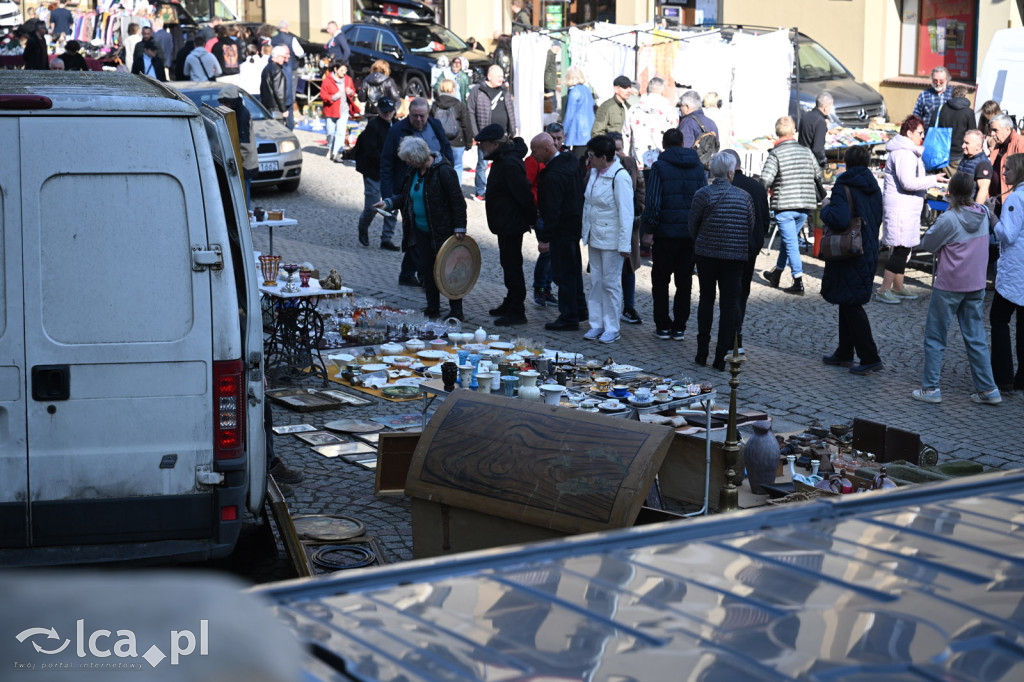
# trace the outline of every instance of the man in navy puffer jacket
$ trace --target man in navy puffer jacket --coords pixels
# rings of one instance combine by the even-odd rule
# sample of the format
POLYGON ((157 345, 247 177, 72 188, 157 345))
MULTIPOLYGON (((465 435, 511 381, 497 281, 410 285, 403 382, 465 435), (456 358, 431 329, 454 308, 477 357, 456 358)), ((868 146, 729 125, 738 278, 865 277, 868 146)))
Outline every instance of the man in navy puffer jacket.
POLYGON ((647 184, 646 202, 642 217, 643 245, 652 249, 652 296, 656 338, 683 340, 690 313, 690 302, 694 264, 694 243, 689 234, 689 211, 694 194, 708 183, 703 165, 694 149, 683 148, 683 135, 678 129, 673 128, 664 132, 662 140, 663 151, 652 167, 647 184), (671 318, 668 311, 669 282, 674 275, 676 288, 671 318))

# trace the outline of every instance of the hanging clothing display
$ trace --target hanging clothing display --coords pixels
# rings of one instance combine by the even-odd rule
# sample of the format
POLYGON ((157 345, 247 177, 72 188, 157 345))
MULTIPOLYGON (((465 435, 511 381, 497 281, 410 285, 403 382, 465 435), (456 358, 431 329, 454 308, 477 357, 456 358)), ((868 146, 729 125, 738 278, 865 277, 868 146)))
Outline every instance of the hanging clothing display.
POLYGON ((512 54, 514 65, 514 103, 516 116, 519 126, 519 135, 528 141, 535 135, 543 131, 544 82, 544 73, 551 42, 550 38, 538 32, 530 31, 517 34, 512 37, 512 54))
POLYGON ((595 93, 598 103, 603 102, 614 95, 613 80, 619 76, 625 76, 631 79, 635 77, 635 61, 633 49, 635 37, 634 28, 602 23, 596 25, 590 30, 581 30, 575 27, 570 28, 569 33, 571 64, 580 66, 586 75, 588 84, 595 93))

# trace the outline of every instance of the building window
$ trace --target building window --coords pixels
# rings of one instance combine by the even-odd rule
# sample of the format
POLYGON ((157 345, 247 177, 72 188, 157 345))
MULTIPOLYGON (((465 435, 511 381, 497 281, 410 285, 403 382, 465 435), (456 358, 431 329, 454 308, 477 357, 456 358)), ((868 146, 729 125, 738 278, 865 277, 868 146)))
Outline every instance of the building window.
POLYGON ((900 75, 928 76, 933 68, 945 65, 954 79, 972 81, 975 75, 976 21, 978 6, 977 0, 904 0, 902 10, 902 23, 900 65, 900 75))

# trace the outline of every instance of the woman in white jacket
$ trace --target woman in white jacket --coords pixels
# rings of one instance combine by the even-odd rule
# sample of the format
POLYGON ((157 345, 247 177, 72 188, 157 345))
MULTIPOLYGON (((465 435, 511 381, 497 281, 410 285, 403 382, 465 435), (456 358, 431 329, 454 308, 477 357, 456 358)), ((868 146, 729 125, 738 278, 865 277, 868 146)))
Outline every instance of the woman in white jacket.
POLYGON ((587 145, 589 171, 583 212, 582 243, 588 247, 591 281, 588 303, 590 329, 583 338, 596 339, 603 343, 612 343, 620 338, 619 322, 622 305, 621 273, 624 259, 630 256, 632 224, 634 219, 632 179, 617 157, 614 141, 609 137, 603 135, 592 138, 587 145))

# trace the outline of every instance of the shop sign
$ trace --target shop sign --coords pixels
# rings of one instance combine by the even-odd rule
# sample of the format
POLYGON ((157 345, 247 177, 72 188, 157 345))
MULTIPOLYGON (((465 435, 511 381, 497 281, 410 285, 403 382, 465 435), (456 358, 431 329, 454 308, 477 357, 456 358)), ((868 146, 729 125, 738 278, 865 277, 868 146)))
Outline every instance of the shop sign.
POLYGON ((921 0, 920 20, 918 24, 918 42, 917 75, 928 76, 933 68, 945 65, 954 79, 971 79, 973 75, 973 64, 975 21, 974 9, 976 5, 975 0, 921 0))

